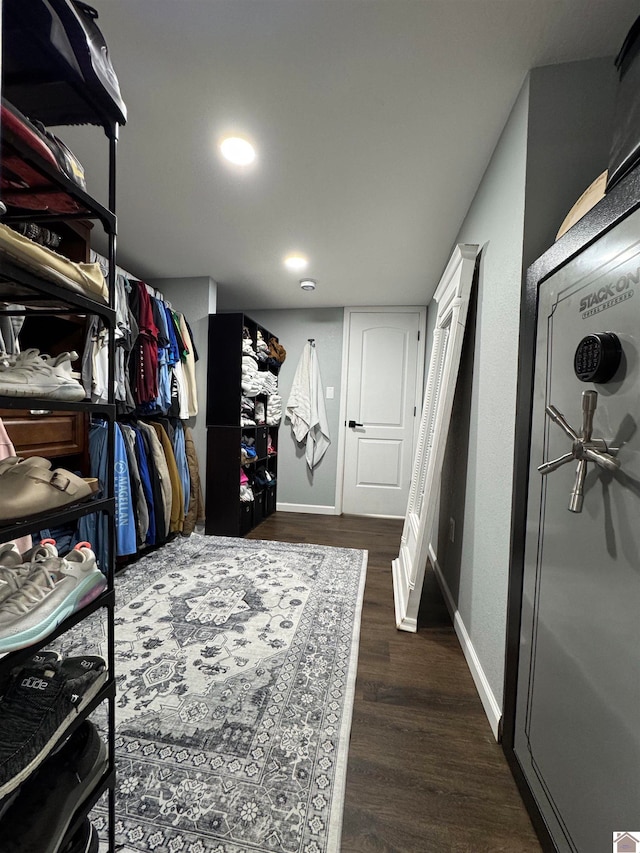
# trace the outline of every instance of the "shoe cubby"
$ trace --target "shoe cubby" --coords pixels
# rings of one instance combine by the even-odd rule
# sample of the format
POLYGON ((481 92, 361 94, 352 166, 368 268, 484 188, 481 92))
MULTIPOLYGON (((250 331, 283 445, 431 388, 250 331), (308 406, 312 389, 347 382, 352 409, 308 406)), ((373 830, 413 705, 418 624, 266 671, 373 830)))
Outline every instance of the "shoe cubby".
MULTIPOLYGON (((0 160, 19 166, 31 175, 17 194, 4 187, 0 199, 0 316, 22 321, 19 344, 23 353, 32 347, 52 358, 76 350, 81 357, 88 318, 99 316, 107 329, 108 401, 96 405, 88 399, 65 400, 40 383, 19 392, 7 382, 0 386, 0 416, 18 455, 26 461, 41 457, 52 462, 36 480, 64 493, 63 502, 45 499, 13 515, 8 509, 0 523, 0 580, 10 578, 10 594, 0 598, 0 716, 11 707, 13 745, 0 741, 0 765, 9 748, 21 759, 0 780, 0 847, 10 838, 15 827, 2 823, 10 799, 19 802, 23 790, 38 789, 38 774, 46 770, 47 788, 56 789, 55 763, 50 761, 79 735, 100 705, 104 762, 94 769, 90 793, 67 820, 43 827, 49 850, 75 849, 77 834, 95 835, 85 818, 94 804, 107 791, 108 799, 106 832, 101 849, 115 852, 115 705, 114 574, 115 566, 114 433, 115 405, 113 395, 116 214, 115 210, 116 154, 122 111, 85 81, 58 78, 63 66, 55 59, 57 48, 51 38, 50 10, 55 5, 60 27, 86 13, 65 0, 52 4, 5 0, 1 25, 3 118, 0 128, 0 160), (108 201, 105 207, 34 147, 29 135, 33 120, 53 126, 75 123, 71 117, 95 130, 97 147, 103 147, 108 201), (106 562, 97 569, 94 561, 83 576, 78 560, 52 554, 13 564, 4 546, 20 537, 72 523, 99 514, 106 537, 106 562), (68 656, 59 661, 49 649, 66 647, 74 629, 89 617, 103 620, 108 645, 99 680, 84 694, 68 656), (98 416, 107 420, 108 474, 102 492, 76 498, 71 478, 66 485, 56 468, 88 479, 88 432, 91 419, 98 416), (77 568, 75 596, 49 612, 36 610, 48 595, 38 599, 35 589, 77 568), (96 268, 94 282, 84 285, 79 264, 87 264, 93 233, 98 231, 110 265, 106 285, 96 268), (17 741, 28 730, 29 716, 46 709, 56 721, 35 748, 17 741), (46 251, 33 247, 54 244, 63 269, 79 270, 75 282, 48 263, 46 251), (23 613, 11 598, 33 588, 34 606, 23 613), (6 108, 18 119, 19 127, 4 120, 6 108), (38 57, 38 74, 32 74, 29 57, 38 57), (38 703, 30 703, 28 690, 38 690, 38 703), (91 572, 101 581, 84 586, 91 572), (69 704, 68 712, 60 704, 62 696, 69 704)), ((88 184, 99 182, 100 176, 86 175, 88 184)), ((6 473, 0 459, 0 477, 23 475, 6 473)), ((16 365, 5 358, 4 370, 16 365)))

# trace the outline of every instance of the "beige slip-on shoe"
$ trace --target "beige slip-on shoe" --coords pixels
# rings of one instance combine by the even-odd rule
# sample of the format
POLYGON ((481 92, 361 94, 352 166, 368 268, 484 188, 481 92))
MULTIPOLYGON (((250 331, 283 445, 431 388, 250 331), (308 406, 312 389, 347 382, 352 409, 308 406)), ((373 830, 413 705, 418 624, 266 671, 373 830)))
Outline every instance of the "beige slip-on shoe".
POLYGON ((51 461, 42 457, 37 456, 25 458, 14 456, 0 460, 0 476, 8 472, 17 473, 22 473, 32 467, 47 469, 51 468, 51 461))
POLYGON ((95 478, 82 478, 64 469, 49 470, 43 467, 30 466, 26 469, 21 465, 12 467, 0 477, 0 522, 13 521, 39 513, 58 509, 93 497, 99 489, 99 481, 95 478))

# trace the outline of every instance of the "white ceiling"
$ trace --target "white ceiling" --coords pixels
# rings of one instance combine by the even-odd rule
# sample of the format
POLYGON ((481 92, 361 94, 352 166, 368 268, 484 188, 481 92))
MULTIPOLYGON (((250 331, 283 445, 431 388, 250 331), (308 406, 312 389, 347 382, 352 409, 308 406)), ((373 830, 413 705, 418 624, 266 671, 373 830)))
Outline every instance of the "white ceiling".
MULTIPOLYGON (((455 237, 528 70, 535 66, 615 54, 638 12, 637 0, 94 0, 129 112, 129 122, 121 129, 118 160, 119 263, 141 278, 211 276, 218 284, 218 306, 224 309, 284 308, 427 303, 445 265, 455 237), (244 171, 225 167, 215 151, 218 137, 230 130, 248 135, 258 145, 258 164, 244 171), (305 294, 298 287, 299 275, 285 271, 281 258, 291 250, 301 250, 311 259, 307 274, 319 281, 315 293, 305 294)), ((96 146, 99 129, 58 129, 85 166, 90 191, 104 199, 105 145, 96 146)))

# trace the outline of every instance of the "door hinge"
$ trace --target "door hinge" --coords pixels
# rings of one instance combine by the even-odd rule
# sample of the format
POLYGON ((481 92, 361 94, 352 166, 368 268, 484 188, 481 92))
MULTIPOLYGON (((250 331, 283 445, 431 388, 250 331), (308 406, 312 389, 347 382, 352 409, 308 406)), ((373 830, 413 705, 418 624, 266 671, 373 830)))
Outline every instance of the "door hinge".
POLYGON ((421 334, 420 330, 418 330, 417 337, 418 341, 420 340, 421 334))
POLYGON ((417 412, 417 408, 418 407, 414 406, 414 417, 416 416, 417 412))

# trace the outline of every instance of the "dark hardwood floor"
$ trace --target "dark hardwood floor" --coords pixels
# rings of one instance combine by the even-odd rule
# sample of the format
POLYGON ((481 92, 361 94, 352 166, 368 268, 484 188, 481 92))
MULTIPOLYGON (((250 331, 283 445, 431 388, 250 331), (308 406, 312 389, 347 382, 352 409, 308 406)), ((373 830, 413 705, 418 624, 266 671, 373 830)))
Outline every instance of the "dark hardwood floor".
POLYGON ((427 571, 417 635, 395 629, 391 564, 398 552, 402 523, 397 521, 358 517, 275 513, 250 533, 249 538, 323 544, 369 551, 352 730, 349 754, 341 853, 507 853, 540 853, 541 849, 499 745, 495 742, 432 570, 427 571))

